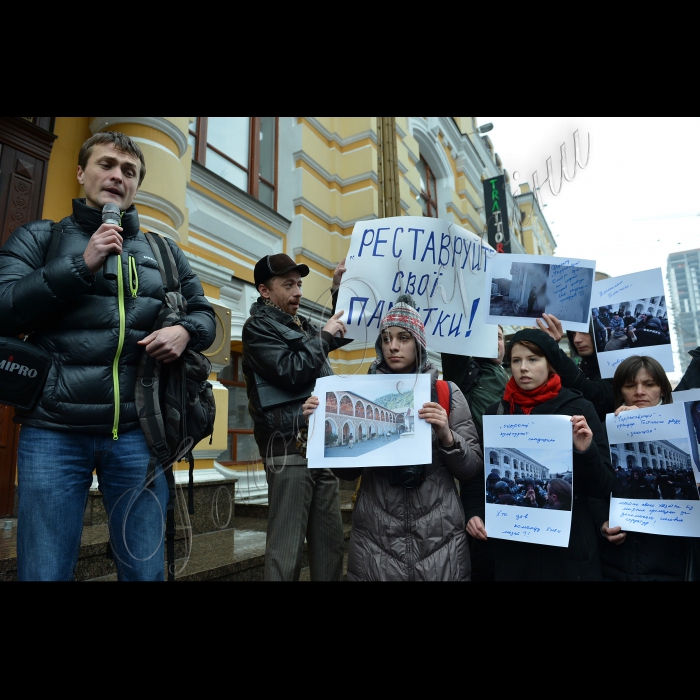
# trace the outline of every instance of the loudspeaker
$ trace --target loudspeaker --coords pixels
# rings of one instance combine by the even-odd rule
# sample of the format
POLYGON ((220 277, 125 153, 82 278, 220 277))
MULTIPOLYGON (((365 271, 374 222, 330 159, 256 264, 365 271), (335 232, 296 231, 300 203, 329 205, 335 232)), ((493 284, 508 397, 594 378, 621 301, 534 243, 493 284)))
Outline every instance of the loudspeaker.
POLYGON ((222 305, 210 301, 214 309, 216 324, 216 333, 215 338, 211 346, 203 353, 212 363, 226 366, 230 363, 231 327, 231 313, 230 309, 222 305))

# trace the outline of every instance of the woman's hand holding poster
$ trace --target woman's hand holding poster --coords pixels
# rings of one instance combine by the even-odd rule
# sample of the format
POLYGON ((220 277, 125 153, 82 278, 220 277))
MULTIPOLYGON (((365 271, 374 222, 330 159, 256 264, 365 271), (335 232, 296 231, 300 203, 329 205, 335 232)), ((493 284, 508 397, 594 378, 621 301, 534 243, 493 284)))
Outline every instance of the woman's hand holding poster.
POLYGON ((329 376, 318 379, 313 392, 320 400, 318 408, 309 418, 307 457, 309 468, 341 468, 380 467, 430 463, 432 459, 432 426, 417 416, 419 408, 430 399, 430 375, 397 375, 329 376))

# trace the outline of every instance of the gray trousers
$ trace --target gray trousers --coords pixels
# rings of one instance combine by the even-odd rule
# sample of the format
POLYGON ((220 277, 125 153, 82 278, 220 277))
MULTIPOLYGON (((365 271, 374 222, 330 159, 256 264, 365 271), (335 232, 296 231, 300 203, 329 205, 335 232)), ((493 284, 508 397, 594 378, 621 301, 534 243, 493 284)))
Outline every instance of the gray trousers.
POLYGON ((295 455, 287 457, 286 466, 282 457, 268 460, 266 466, 269 508, 264 574, 265 581, 298 581, 301 569, 304 537, 308 545, 310 576, 312 581, 342 581, 344 538, 340 507, 338 479, 328 469, 307 469, 306 461, 295 455))

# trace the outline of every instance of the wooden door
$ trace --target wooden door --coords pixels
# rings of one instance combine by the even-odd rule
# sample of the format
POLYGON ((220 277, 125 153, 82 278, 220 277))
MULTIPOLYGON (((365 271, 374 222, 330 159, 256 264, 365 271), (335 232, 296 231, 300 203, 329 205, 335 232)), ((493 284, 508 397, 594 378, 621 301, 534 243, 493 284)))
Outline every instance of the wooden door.
MULTIPOLYGON (((0 246, 2 246, 16 228, 27 222, 41 219, 48 163, 55 136, 52 132, 54 117, 0 117, 0 246)), ((0 404, 0 518, 12 515, 14 500, 14 489, 16 470, 16 457, 19 429, 12 421, 13 409, 0 404)))

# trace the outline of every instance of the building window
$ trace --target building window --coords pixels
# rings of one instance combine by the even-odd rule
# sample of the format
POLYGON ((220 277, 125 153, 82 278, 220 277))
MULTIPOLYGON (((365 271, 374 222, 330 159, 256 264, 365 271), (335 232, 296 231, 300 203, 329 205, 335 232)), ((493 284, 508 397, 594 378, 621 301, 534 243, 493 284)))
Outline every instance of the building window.
POLYGON ((193 152, 193 160, 259 200, 271 208, 276 209, 276 176, 278 125, 278 117, 195 117, 189 131, 189 139, 193 152))
POLYGON ((429 217, 438 217, 437 200, 437 192, 436 179, 430 167, 423 157, 421 156, 417 164, 418 169, 420 176, 421 192, 418 199, 420 201, 424 216, 429 217))
POLYGON ((253 422, 248 411, 248 400, 243 375, 241 369, 241 354, 232 352, 231 363, 218 374, 219 381, 227 388, 229 393, 228 406, 228 444, 227 449, 217 460, 223 465, 240 465, 259 461, 259 452, 253 436, 253 422))

